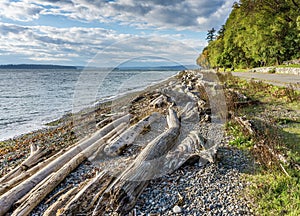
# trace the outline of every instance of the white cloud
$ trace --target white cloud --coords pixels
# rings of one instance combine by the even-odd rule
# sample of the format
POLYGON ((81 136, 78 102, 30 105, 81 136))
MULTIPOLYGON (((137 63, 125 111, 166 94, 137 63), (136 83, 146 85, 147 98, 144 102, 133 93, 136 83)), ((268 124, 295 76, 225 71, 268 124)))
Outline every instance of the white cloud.
POLYGON ((42 61, 47 62, 52 61, 56 63, 67 62, 71 62, 74 64, 83 64, 81 61, 88 62, 96 55, 96 61, 98 66, 115 66, 122 62, 135 58, 146 56, 158 57, 167 59, 184 64, 189 64, 194 63, 200 50, 205 44, 204 42, 199 42, 199 39, 192 39, 186 38, 181 35, 162 35, 154 34, 146 36, 142 36, 131 34, 118 34, 118 32, 101 28, 86 28, 82 27, 60 28, 45 26, 22 26, 4 23, 0 23, 0 57, 1 53, 22 56, 26 59, 34 61, 42 61), (191 47, 196 47, 196 50, 191 47))
POLYGON ((27 21, 40 18, 39 16, 47 14, 64 16, 72 19, 84 21, 115 22, 125 25, 129 25, 141 28, 146 28, 153 27, 159 29, 173 29, 182 30, 205 31, 209 28, 213 27, 217 27, 222 24, 229 13, 234 0, 175 0, 171 1, 157 0, 145 0, 141 1, 125 0, 105 1, 107 0, 21 0, 18 2, 11 2, 4 0, 0 5, 2 9, 0 16, 16 20, 20 20, 27 21))
POLYGON ((30 21, 36 19, 38 19, 40 15, 44 9, 43 7, 36 5, 30 2, 25 1, 15 2, 11 2, 7 0, 2 0, 0 3, 0 17, 3 17, 19 21, 30 21))

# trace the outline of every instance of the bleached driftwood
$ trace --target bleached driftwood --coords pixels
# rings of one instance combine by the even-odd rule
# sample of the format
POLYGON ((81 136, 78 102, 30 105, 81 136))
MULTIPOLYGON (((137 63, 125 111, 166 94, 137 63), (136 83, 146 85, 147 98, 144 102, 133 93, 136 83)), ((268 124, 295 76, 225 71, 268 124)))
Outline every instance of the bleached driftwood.
POLYGON ((76 213, 81 212, 88 212, 94 205, 97 199, 97 194, 107 188, 114 178, 110 175, 109 175, 107 171, 103 171, 98 174, 86 184, 86 186, 82 189, 70 200, 68 202, 64 207, 59 210, 59 214, 62 215, 76 215, 76 213))
POLYGON ((167 97, 164 95, 160 95, 160 96, 153 100, 150 104, 150 106, 154 107, 155 108, 159 108, 166 104, 167 104, 167 97))
POLYGON ((97 215, 102 214, 107 207, 112 207, 113 209, 121 214, 125 214, 134 206, 137 199, 141 193, 147 185, 150 180, 160 172, 160 168, 156 162, 165 154, 172 148, 179 133, 180 125, 176 112, 170 108, 169 110, 169 114, 167 117, 168 129, 148 144, 137 157, 131 165, 108 187, 101 196, 93 213, 93 215, 97 215))
POLYGON ((41 161, 42 158, 50 153, 50 151, 45 149, 46 148, 40 148, 35 144, 31 144, 30 150, 31 148, 30 156, 17 167, 4 176, 0 179, 0 183, 2 184, 9 181, 17 176, 18 176, 24 171, 29 169, 41 161))
MULTIPOLYGON (((90 137, 85 139, 81 141, 74 147, 65 153, 29 178, 15 187, 8 191, 0 197, 0 216, 4 215, 12 206, 13 204, 31 190, 36 184, 40 182, 52 173, 60 169, 60 168, 71 160, 75 161, 74 160, 75 156, 96 142, 105 135, 115 128, 115 126, 119 125, 120 123, 129 121, 130 115, 125 116, 120 118, 116 120, 99 130, 90 137)), ((72 168, 66 169, 68 170, 72 168)))
POLYGON ((40 170, 52 161, 59 157, 61 155, 65 152, 65 150, 61 150, 61 151, 47 159, 43 161, 42 161, 33 167, 31 169, 22 171, 18 176, 16 176, 10 180, 2 184, 0 184, 0 195, 1 195, 8 191, 15 186, 26 179, 33 175, 38 171, 40 170))
MULTIPOLYGON (((63 207, 68 200, 73 197, 77 193, 79 189, 78 187, 74 187, 68 191, 63 195, 54 203, 43 213, 43 216, 56 216, 59 209, 63 207)), ((61 215, 60 213, 57 215, 61 215)))
MULTIPOLYGON (((128 127, 128 124, 124 122, 116 127, 116 129, 111 132, 114 134, 110 134, 110 138, 105 142, 110 144, 111 140, 115 139, 121 135, 128 127)), ((94 161, 103 159, 103 151, 105 147, 105 145, 100 145, 97 150, 93 153, 91 157, 87 158, 91 161, 94 161)))
POLYGON ((169 152, 163 160, 163 166, 162 166, 160 175, 162 176, 162 175, 171 173, 179 168, 190 159, 194 157, 200 158, 199 157, 199 155, 200 151, 204 150, 204 140, 200 133, 197 131, 191 131, 185 139, 173 150, 169 152))
POLYGON ((115 113, 102 115, 106 117, 107 118, 105 118, 101 121, 96 124, 96 127, 99 128, 100 128, 105 125, 111 122, 112 121, 116 120, 116 119, 120 118, 126 114, 124 113, 120 112, 122 113, 115 113))
POLYGON ((13 212, 12 216, 24 216, 29 214, 55 187, 66 178, 67 175, 81 164, 85 160, 89 158, 100 146, 105 144, 105 143, 110 137, 118 132, 118 127, 116 127, 106 135, 95 142, 90 146, 79 153, 73 157, 57 171, 44 183, 35 191, 30 193, 29 197, 13 212))
POLYGON ((120 135, 113 140, 104 148, 104 152, 108 155, 111 156, 115 156, 121 152, 125 147, 130 145, 134 142, 137 137, 145 128, 149 126, 156 120, 160 117, 159 113, 154 112, 150 115, 144 118, 134 125, 129 128, 120 135))

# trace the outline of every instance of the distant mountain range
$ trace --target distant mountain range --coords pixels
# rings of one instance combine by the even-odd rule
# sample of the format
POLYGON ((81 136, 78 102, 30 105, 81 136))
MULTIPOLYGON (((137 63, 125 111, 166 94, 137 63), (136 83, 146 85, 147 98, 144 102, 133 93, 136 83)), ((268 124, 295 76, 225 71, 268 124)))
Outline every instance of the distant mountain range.
MULTIPOLYGON (((94 69, 92 70, 99 69, 104 69, 104 68, 98 67, 86 67, 88 68, 81 66, 72 66, 54 65, 34 64, 8 64, 6 65, 0 65, 0 69, 68 69, 73 70, 94 69)), ((147 67, 143 66, 129 67, 109 68, 105 68, 107 70, 108 69, 116 71, 134 71, 138 70, 145 71, 152 71, 156 70, 163 71, 174 70, 179 71, 189 69, 195 69, 199 68, 199 66, 193 65, 175 65, 173 66, 167 66, 147 67)))

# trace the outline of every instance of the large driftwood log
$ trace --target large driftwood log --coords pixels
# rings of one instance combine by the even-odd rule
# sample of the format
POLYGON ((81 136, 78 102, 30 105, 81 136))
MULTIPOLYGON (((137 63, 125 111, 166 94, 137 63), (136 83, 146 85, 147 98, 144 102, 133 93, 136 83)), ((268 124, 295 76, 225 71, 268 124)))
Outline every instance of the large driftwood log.
POLYGON ((204 149, 204 140, 203 138, 198 131, 191 131, 185 139, 178 145, 177 145, 175 149, 169 152, 163 160, 163 165, 161 169, 161 173, 160 174, 161 176, 168 173, 171 173, 179 168, 190 159, 196 157, 198 161, 200 151, 204 149))
MULTIPOLYGON (((43 216, 54 216, 59 215, 61 216, 62 214, 60 210, 62 208, 71 200, 76 196, 76 194, 80 193, 80 192, 90 181, 90 179, 87 180, 82 182, 81 182, 79 186, 73 187, 71 186, 73 185, 68 185, 71 187, 68 187, 62 190, 57 193, 58 195, 59 196, 61 192, 67 191, 67 192, 60 196, 53 204, 49 206, 45 212, 44 211, 43 216)), ((54 196, 50 198, 50 200, 56 198, 55 195, 54 196)), ((48 199, 47 203, 49 201, 48 199)))
POLYGON ((150 115, 144 118, 134 125, 129 128, 125 131, 118 137, 117 137, 113 140, 104 148, 104 152, 108 155, 111 156, 115 156, 121 152, 125 147, 131 145, 142 131, 160 117, 159 113, 154 112, 150 115))
POLYGON ((140 153, 131 165, 108 187, 101 196, 93 213, 93 215, 98 215, 103 214, 107 208, 111 208, 121 214, 127 213, 135 204, 137 199, 141 193, 147 185, 149 181, 157 175, 160 171, 160 167, 157 162, 161 162, 160 157, 162 157, 172 148, 179 133, 180 125, 176 112, 170 108, 169 110, 169 114, 167 117, 168 129, 156 138, 146 146, 144 150, 140 153))
POLYGON ((106 135, 95 142, 90 146, 72 158, 57 171, 44 183, 35 191, 30 193, 30 196, 13 212, 12 216, 24 216, 29 214, 47 195, 61 182, 66 178, 69 173, 70 173, 76 168, 85 160, 89 158, 98 148, 105 144, 108 139, 112 136, 118 133, 119 129, 120 128, 116 127, 106 135))
POLYGON ((86 149, 112 130, 118 125, 124 122, 129 121, 130 115, 125 116, 120 118, 111 123, 99 130, 92 136, 81 141, 77 145, 55 160, 26 180, 9 191, 8 191, 0 197, 0 216, 1 216, 8 212, 14 203, 22 197, 31 190, 34 186, 40 182, 50 174, 59 170, 62 166, 68 162, 85 149, 86 149))

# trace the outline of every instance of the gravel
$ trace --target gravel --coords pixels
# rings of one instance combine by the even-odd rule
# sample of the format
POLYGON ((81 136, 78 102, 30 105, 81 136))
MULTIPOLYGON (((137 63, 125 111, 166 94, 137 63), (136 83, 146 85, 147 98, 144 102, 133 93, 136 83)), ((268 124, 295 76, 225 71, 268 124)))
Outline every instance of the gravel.
POLYGON ((163 178, 151 181, 150 185, 145 190, 140 197, 135 207, 136 215, 226 215, 254 215, 249 203, 244 197, 243 191, 248 184, 241 179, 242 172, 250 171, 252 162, 245 152, 229 147, 221 147, 218 151, 217 162, 208 164, 204 166, 200 166, 196 164, 192 166, 186 166, 181 168, 170 175, 164 176, 163 178))

